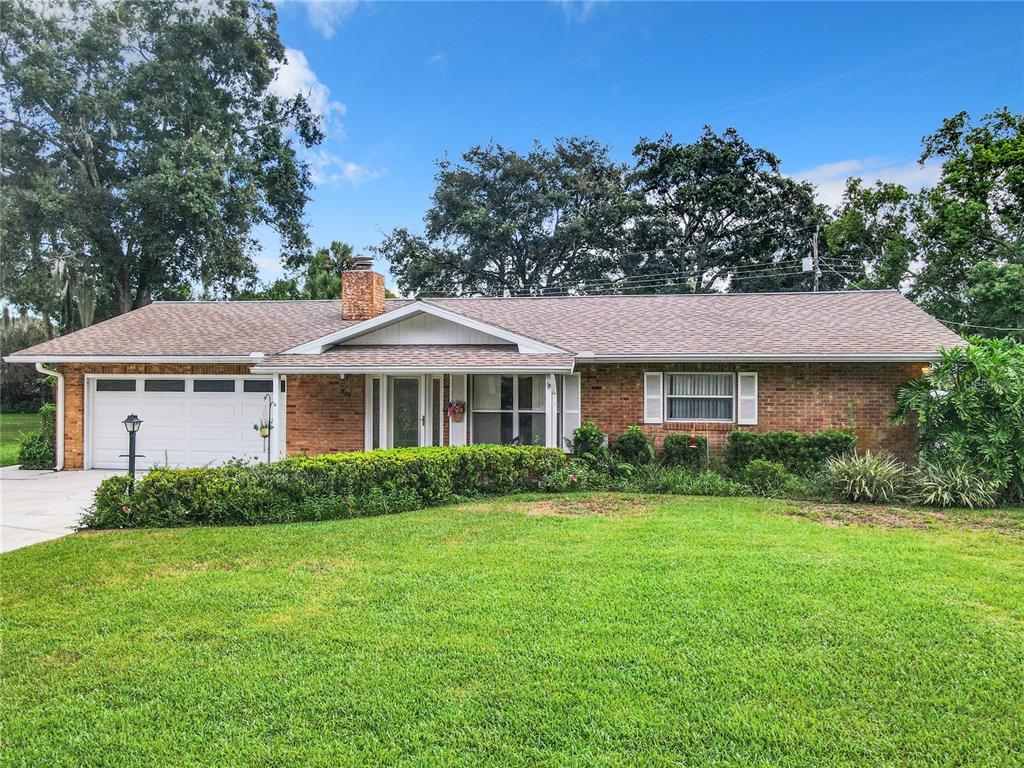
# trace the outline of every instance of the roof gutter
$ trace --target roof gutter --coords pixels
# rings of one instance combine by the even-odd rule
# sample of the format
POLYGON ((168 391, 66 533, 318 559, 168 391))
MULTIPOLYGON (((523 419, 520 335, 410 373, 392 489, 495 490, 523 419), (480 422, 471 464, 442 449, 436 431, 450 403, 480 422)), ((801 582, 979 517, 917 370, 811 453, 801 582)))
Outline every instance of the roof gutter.
POLYGON ((61 471, 64 467, 64 416, 65 382, 64 374, 54 369, 46 368, 43 363, 38 362, 34 364, 37 371, 47 376, 55 376, 57 381, 55 427, 55 435, 56 451, 54 471, 61 471))
POLYGON ((776 355, 754 354, 739 355, 735 354, 647 355, 577 355, 577 363, 615 363, 688 362, 692 363, 715 362, 725 363, 732 362, 792 363, 803 362, 837 363, 900 362, 920 362, 941 360, 941 354, 937 351, 930 353, 858 354, 780 354, 776 355))
POLYGON ((158 364, 189 363, 202 364, 221 363, 242 364, 251 362, 251 355, 210 355, 206 356, 188 355, 137 355, 133 356, 117 355, 22 355, 15 354, 4 357, 4 361, 10 363, 54 363, 109 364, 113 363, 134 364, 158 364))

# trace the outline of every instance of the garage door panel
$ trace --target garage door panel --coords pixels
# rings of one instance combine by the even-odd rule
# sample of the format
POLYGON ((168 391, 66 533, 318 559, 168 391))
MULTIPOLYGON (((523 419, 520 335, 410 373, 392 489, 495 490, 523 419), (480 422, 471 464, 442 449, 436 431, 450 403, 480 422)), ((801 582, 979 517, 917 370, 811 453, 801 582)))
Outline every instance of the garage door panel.
POLYGON ((252 427, 264 417, 266 406, 264 393, 245 393, 239 379, 234 392, 193 392, 193 379, 186 377, 185 392, 145 392, 140 379, 136 391, 92 391, 89 420, 92 467, 122 469, 127 467, 128 436, 121 421, 130 413, 136 413, 143 422, 138 437, 139 468, 158 466, 184 467, 214 465, 233 459, 256 461, 266 459, 266 443, 252 427))

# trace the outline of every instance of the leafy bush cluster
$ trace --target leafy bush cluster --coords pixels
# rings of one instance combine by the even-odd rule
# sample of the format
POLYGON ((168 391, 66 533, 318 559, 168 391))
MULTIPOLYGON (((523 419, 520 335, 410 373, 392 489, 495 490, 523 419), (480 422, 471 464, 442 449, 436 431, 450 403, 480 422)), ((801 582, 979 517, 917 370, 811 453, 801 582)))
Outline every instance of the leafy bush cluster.
POLYGON ((867 451, 861 455, 854 453, 843 456, 830 458, 826 463, 825 474, 832 486, 842 498, 852 501, 877 502, 890 502, 896 499, 902 486, 904 478, 904 466, 893 456, 884 452, 874 453, 867 451))
POLYGON ((830 459, 827 463, 824 473, 825 480, 839 497, 847 500, 885 503, 899 500, 923 505, 945 507, 956 506, 972 508, 996 506, 999 499, 1000 483, 986 477, 982 471, 967 466, 923 460, 915 467, 909 470, 894 457, 884 452, 874 453, 869 451, 863 455, 851 454, 830 459))
POLYGON ((45 404, 39 408, 40 425, 41 429, 40 433, 29 436, 22 441, 19 448, 19 464, 22 469, 53 469, 55 465, 56 446, 55 429, 56 410, 54 404, 45 404))
POLYGON ((128 498, 126 478, 116 477, 104 481, 98 489, 94 506, 83 520, 84 527, 95 528, 254 524, 355 517, 405 511, 484 494, 500 494, 541 489, 542 480, 565 468, 566 456, 556 448, 493 446, 486 445, 457 448, 416 448, 292 458, 268 464, 233 464, 220 467, 176 470, 159 468, 148 473, 137 483, 134 493, 128 498))
POLYGON ((623 490, 639 492, 705 495, 758 495, 768 497, 884 503, 905 502, 937 506, 985 507, 994 505, 999 499, 1000 484, 968 464, 952 464, 926 460, 910 471, 888 452, 855 452, 855 436, 851 430, 828 430, 804 435, 786 431, 759 434, 738 430, 731 433, 723 456, 708 452, 705 437, 697 436, 697 449, 690 447, 690 435, 669 435, 660 461, 655 460, 653 445, 640 428, 631 427, 607 449, 605 435, 592 423, 578 429, 574 444, 586 445, 589 451, 572 459, 560 473, 543 481, 542 488, 553 491, 586 490, 623 490))
POLYGON ((789 472, 803 476, 809 476, 821 470, 829 458, 855 451, 856 441, 854 433, 849 428, 802 434, 790 431, 776 431, 764 433, 756 433, 739 430, 730 433, 724 452, 725 461, 733 472, 741 472, 751 461, 764 460, 780 464, 789 472))
MULTIPOLYGON (((896 420, 904 423, 916 415, 920 437, 920 453, 926 467, 941 466, 951 494, 963 486, 957 467, 997 484, 998 494, 1009 501, 1024 501, 1024 343, 1005 338, 994 339, 972 338, 968 346, 943 350, 942 359, 920 378, 904 385, 897 394, 896 420)), ((938 476, 926 469, 933 480, 938 476)))
POLYGON ((655 457, 655 452, 652 442, 644 433, 638 425, 629 427, 616 441, 614 447, 614 453, 620 460, 635 467, 644 465, 653 462, 655 457))
POLYGON ((666 437, 663 446, 664 453, 663 458, 665 464, 669 466, 684 467, 694 470, 707 469, 709 461, 709 451, 706 437, 702 435, 696 436, 695 447, 691 447, 690 436, 681 434, 674 434, 666 437))

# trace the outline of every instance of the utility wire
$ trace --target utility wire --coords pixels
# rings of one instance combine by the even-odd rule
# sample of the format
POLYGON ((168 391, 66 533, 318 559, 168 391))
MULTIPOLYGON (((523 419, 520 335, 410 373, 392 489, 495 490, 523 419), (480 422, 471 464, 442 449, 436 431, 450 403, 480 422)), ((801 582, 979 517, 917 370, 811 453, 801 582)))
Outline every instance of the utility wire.
POLYGON ((1011 327, 1000 327, 974 324, 972 323, 948 320, 937 318, 942 323, 988 330, 992 330, 1012 332, 1024 332, 1024 327, 1017 328, 1011 327))

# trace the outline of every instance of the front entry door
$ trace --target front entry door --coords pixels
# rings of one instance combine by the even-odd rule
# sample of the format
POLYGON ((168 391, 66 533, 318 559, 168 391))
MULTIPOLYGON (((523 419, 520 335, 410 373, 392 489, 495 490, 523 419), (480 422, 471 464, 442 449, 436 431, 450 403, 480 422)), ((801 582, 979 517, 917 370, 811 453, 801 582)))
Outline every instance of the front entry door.
POLYGON ((421 424, 421 417, 420 377, 395 377, 391 379, 392 385, 391 399, 392 407, 392 445, 397 448, 418 446, 421 424))

